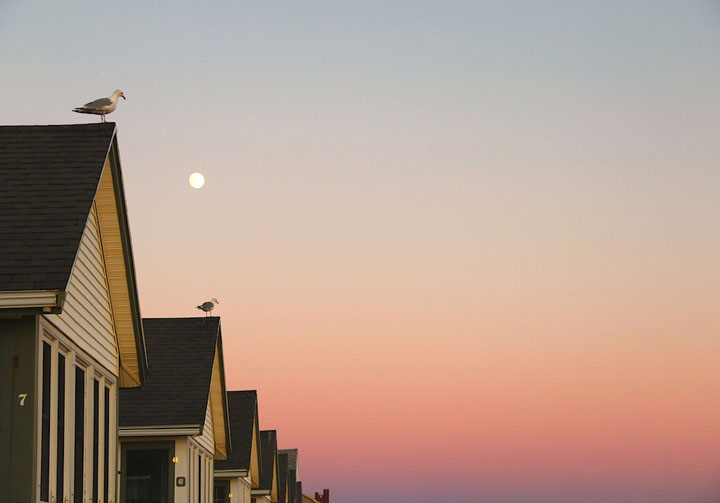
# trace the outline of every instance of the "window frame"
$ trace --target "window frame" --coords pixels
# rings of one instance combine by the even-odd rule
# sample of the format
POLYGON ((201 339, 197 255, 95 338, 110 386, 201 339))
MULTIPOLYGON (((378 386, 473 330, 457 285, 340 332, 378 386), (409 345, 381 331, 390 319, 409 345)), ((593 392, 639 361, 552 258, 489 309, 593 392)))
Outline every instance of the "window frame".
MULTIPOLYGON (((51 368, 49 384, 50 394, 49 473, 48 502, 65 503, 65 497, 70 503, 79 502, 96 503, 88 498, 92 493, 92 467, 95 463, 92 458, 93 380, 99 380, 99 459, 98 478, 99 482, 98 503, 116 503, 118 485, 116 472, 117 442, 117 422, 118 377, 93 359, 66 335, 44 318, 38 325, 36 405, 38 412, 42 412, 44 343, 49 343, 51 368), (76 368, 84 370, 84 431, 82 487, 80 496, 76 496, 75 457, 75 412, 76 368), (64 356, 64 423, 62 433, 64 445, 58 446, 59 355, 64 356), (105 388, 109 389, 109 426, 105 426, 105 388), (62 499, 58 499, 59 480, 63 490, 62 499), (63 457, 62 476, 58 460, 60 453, 63 457), (107 456, 109 467, 104 462, 106 443, 108 448, 107 456), (106 429, 109 433, 109 441, 105 442, 106 429), (104 484, 105 478, 107 482, 107 491, 104 484)), ((43 415, 39 414, 36 426, 37 441, 36 458, 37 501, 42 502, 40 498, 42 442, 43 415)))

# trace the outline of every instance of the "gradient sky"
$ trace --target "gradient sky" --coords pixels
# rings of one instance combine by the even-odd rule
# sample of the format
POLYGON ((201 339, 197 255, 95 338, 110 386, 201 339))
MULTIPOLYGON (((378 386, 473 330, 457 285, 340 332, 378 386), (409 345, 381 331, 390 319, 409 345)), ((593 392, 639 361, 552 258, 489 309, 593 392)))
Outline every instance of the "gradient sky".
POLYGON ((720 496, 720 1, 274 2, 12 2, 0 1, 0 124, 81 123, 97 119, 70 113, 71 108, 121 88, 128 97, 109 118, 117 122, 143 314, 147 316, 195 316, 193 306, 215 295, 219 300, 229 389, 259 389, 261 428, 278 428, 281 448, 298 447, 305 493, 330 487, 335 503, 710 503, 720 496), (186 180, 194 170, 206 174, 204 189, 192 190, 186 180))

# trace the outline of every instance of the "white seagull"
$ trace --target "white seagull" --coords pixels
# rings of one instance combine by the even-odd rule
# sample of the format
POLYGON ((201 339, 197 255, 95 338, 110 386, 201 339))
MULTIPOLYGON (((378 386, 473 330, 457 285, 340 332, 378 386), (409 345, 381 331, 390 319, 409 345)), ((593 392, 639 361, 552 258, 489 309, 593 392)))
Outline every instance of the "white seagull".
POLYGON ((102 117, 102 122, 105 122, 105 115, 111 113, 116 109, 118 98, 126 99, 124 93, 120 90, 115 90, 111 96, 107 98, 101 98, 91 102, 87 103, 83 106, 72 109, 72 111, 77 113, 101 115, 102 117))
POLYGON ((218 300, 216 298, 212 298, 211 301, 207 301, 202 304, 198 306, 195 307, 205 312, 208 317, 214 308, 215 304, 219 304, 218 300))

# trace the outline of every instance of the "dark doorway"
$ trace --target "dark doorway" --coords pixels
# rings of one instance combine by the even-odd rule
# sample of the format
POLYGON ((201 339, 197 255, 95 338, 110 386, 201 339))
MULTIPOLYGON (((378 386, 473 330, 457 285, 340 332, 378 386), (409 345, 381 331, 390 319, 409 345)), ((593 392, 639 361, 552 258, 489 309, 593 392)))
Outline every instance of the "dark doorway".
POLYGON ((123 462, 123 503, 171 503, 173 499, 170 493, 172 489, 171 456, 170 448, 143 448, 139 446, 124 449, 123 462))
POLYGON ((230 497, 229 499, 230 489, 230 480, 216 480, 214 483, 214 499, 213 503, 230 503, 230 497))

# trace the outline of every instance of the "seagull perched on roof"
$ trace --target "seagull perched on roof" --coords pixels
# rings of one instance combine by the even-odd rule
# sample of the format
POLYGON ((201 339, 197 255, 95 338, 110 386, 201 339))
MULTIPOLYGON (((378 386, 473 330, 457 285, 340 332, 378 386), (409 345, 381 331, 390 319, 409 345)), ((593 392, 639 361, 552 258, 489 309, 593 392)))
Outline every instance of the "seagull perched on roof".
POLYGON ((112 112, 116 109, 118 98, 126 99, 124 93, 118 89, 108 98, 101 98, 91 102, 87 103, 83 106, 72 109, 72 111, 77 113, 101 115, 102 117, 102 122, 105 122, 105 115, 112 112))
POLYGON ((216 298, 212 298, 211 301, 207 301, 202 304, 198 306, 195 307, 205 312, 208 317, 214 308, 215 304, 219 304, 218 300, 216 298))

